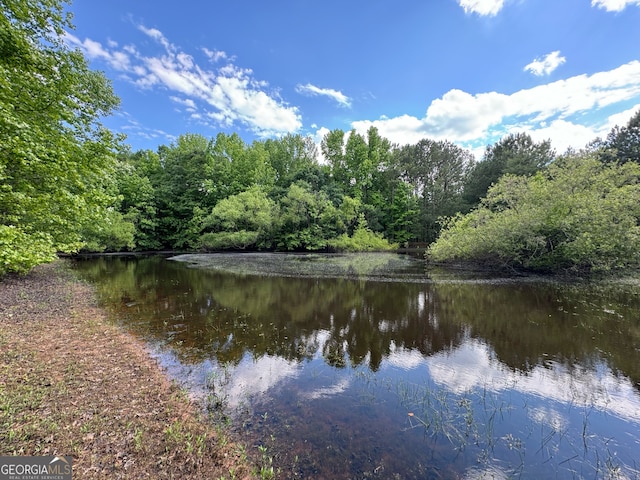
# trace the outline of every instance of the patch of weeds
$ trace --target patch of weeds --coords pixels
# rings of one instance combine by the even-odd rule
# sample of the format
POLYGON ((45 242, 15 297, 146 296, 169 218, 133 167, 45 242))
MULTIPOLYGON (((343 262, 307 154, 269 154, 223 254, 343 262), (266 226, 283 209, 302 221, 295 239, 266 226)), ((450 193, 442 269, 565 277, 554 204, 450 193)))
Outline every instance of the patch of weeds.
MULTIPOLYGON (((164 431, 167 443, 166 450, 170 450, 170 445, 184 450, 186 454, 191 455, 195 454, 200 458, 203 456, 206 449, 206 441, 207 437, 206 433, 198 434, 194 434, 191 430, 188 425, 185 425, 178 420, 174 420, 164 431)), ((138 446, 136 438, 136 433, 141 443, 142 435, 142 431, 134 433, 134 445, 138 446)), ((142 448, 142 443, 139 444, 142 448)))
POLYGON ((176 420, 166 428, 164 432, 167 440, 179 445, 183 442, 183 437, 182 424, 177 420, 176 420))
POLYGON ((275 471, 273 465, 273 457, 268 454, 268 450, 266 446, 262 445, 258 445, 258 449, 260 453, 259 466, 259 471, 255 473, 257 473, 261 479, 266 480, 271 480, 275 478, 275 471))
POLYGON ((139 452, 143 450, 144 447, 143 442, 144 430, 141 428, 136 428, 133 435, 134 446, 135 450, 139 452))

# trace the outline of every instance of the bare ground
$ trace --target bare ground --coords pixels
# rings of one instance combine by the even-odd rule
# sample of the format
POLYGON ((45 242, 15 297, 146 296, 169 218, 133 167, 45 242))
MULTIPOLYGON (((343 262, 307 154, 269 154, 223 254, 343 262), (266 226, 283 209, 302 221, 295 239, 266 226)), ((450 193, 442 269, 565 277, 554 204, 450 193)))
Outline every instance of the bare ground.
POLYGON ((98 307, 93 289, 74 278, 63 260, 40 266, 24 277, 8 276, 0 280, 0 455, 71 455, 73 459, 73 478, 162 478, 199 479, 254 478, 256 470, 250 464, 243 446, 230 441, 223 430, 202 417, 200 411, 177 386, 170 381, 139 341, 110 323, 105 312, 98 307))

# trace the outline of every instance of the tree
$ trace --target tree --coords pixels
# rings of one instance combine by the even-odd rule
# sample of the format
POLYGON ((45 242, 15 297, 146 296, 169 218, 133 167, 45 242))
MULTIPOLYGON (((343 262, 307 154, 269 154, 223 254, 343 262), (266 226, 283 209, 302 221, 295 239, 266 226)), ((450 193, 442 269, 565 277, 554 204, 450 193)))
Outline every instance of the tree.
POLYGON ((600 153, 600 159, 605 163, 614 163, 623 164, 630 161, 640 163, 640 110, 638 110, 625 127, 621 127, 615 126, 608 135, 606 140, 602 143, 600 153))
POLYGON ((36 264, 54 259, 56 251, 75 252, 83 245, 83 233, 88 222, 106 222, 108 209, 114 202, 107 192, 114 166, 117 139, 98 122, 99 117, 110 113, 119 103, 105 75, 89 69, 83 55, 64 46, 65 30, 73 28, 60 0, 4 0, 0 5, 0 249, 0 274, 11 271, 27 271, 36 264))
POLYGON ((274 181, 276 186, 287 189, 291 184, 297 180, 311 180, 305 178, 310 170, 317 166, 317 148, 311 137, 304 137, 298 134, 294 135, 288 134, 283 137, 276 139, 269 139, 264 142, 264 148, 268 155, 269 163, 274 172, 274 181))
POLYGON ((327 244, 327 239, 333 237, 339 213, 325 193, 312 190, 309 185, 301 182, 291 185, 286 195, 280 201, 280 228, 276 238, 276 245, 278 249, 287 250, 319 250, 325 248, 327 244))
POLYGON ((321 151, 327 163, 329 164, 332 176, 336 182, 346 188, 349 184, 350 179, 349 176, 345 156, 344 131, 339 129, 334 129, 325 135, 321 142, 321 151))
POLYGON ((372 166, 369 157, 369 149, 365 138, 352 129, 348 137, 345 149, 345 163, 347 171, 347 185, 345 185, 348 193, 352 196, 361 200, 366 203, 368 190, 371 183, 371 173, 372 166))
POLYGON ((430 242, 434 241, 440 229, 438 219, 442 216, 448 216, 462 209, 462 193, 467 173, 473 159, 472 155, 467 151, 447 141, 436 141, 428 139, 424 139, 413 145, 405 145, 399 152, 399 162, 405 179, 420 199, 420 221, 421 231, 417 233, 420 240, 430 242))
POLYGON ((120 155, 116 173, 116 179, 118 194, 121 198, 119 210, 125 220, 131 222, 134 227, 134 245, 137 250, 148 251, 162 249, 162 242, 159 238, 158 229, 159 225, 156 192, 151 179, 157 177, 160 167, 158 155, 151 151, 140 151, 133 154, 125 151, 120 155))
POLYGON ((640 266, 640 165, 633 163, 604 165, 588 155, 577 155, 559 159, 546 169, 531 177, 505 175, 490 190, 478 208, 466 215, 458 215, 450 219, 439 238, 429 249, 429 256, 435 260, 461 259, 487 262, 500 265, 546 271, 603 271, 640 266))
POLYGON ((351 236, 345 233, 327 242, 332 249, 339 251, 359 252, 368 251, 384 251, 397 249, 399 245, 390 243, 379 233, 373 232, 368 226, 364 214, 360 214, 358 220, 357 226, 351 236))
POLYGON ((464 190, 464 197, 470 206, 476 205, 486 194, 490 186, 496 182, 503 174, 524 175, 532 175, 551 163, 555 156, 555 152, 552 148, 549 139, 538 143, 533 141, 529 135, 525 133, 508 134, 495 144, 486 148, 484 158, 481 162, 477 163, 470 172, 464 190))
POLYGON ((198 209, 209 212, 217 200, 210 190, 207 181, 213 169, 213 157, 209 146, 209 142, 204 136, 197 134, 186 134, 181 136, 169 146, 161 146, 158 150, 161 172, 157 179, 158 184, 154 186, 157 191, 159 223, 158 229, 167 247, 181 249, 194 247, 198 244, 200 232, 194 222, 197 218, 198 209))
POLYGON ((132 250, 136 247, 135 240, 135 225, 130 221, 130 217, 126 217, 114 208, 110 208, 104 212, 100 223, 86 223, 85 227, 82 232, 84 240, 83 250, 94 252, 102 252, 106 251, 115 252, 125 250, 132 250))
POLYGON ((213 209, 210 215, 204 219, 203 228, 211 231, 204 234, 201 238, 201 245, 209 249, 243 249, 251 247, 269 247, 272 237, 274 225, 278 216, 277 207, 274 201, 268 198, 265 192, 257 185, 248 190, 220 201, 213 209))
POLYGON ((417 221, 417 216, 419 212, 419 206, 408 185, 402 181, 398 181, 395 186, 391 199, 389 211, 389 221, 386 230, 387 235, 393 242, 404 243, 410 240, 413 236, 412 230, 417 221))

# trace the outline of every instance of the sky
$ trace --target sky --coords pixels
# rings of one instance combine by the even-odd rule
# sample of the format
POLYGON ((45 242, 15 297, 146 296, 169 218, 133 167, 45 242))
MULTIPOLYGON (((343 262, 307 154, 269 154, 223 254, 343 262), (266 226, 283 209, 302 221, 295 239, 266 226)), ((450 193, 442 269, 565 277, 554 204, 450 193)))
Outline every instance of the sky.
POLYGON ((509 133, 526 132, 536 141, 549 139, 559 154, 572 147, 578 150, 597 137, 605 137, 614 125, 624 126, 640 106, 640 0, 323 0, 223 1, 113 0, 76 0, 70 6, 75 28, 66 34, 67 45, 82 50, 93 69, 104 71, 121 101, 120 109, 102 122, 115 132, 125 133, 133 151, 172 144, 181 134, 196 133, 212 139, 219 133, 238 133, 247 143, 294 133, 312 137, 317 143, 332 129, 365 133, 372 126, 396 145, 414 144, 424 138, 450 141, 473 152, 480 161, 485 148, 509 133))

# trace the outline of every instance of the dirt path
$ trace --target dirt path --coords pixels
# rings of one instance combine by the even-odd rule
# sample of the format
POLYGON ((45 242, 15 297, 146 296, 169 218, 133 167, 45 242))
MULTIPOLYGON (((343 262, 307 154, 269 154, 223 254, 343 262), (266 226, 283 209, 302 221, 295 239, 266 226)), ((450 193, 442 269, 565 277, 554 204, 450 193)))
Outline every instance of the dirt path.
POLYGON ((139 342, 109 322, 104 312, 98 307, 92 288, 74 279, 62 260, 52 264, 38 267, 25 277, 6 277, 0 281, 0 455, 73 455, 73 478, 168 478, 193 479, 252 478, 254 472, 242 446, 230 442, 222 430, 203 420, 198 410, 181 390, 171 383, 139 342))

